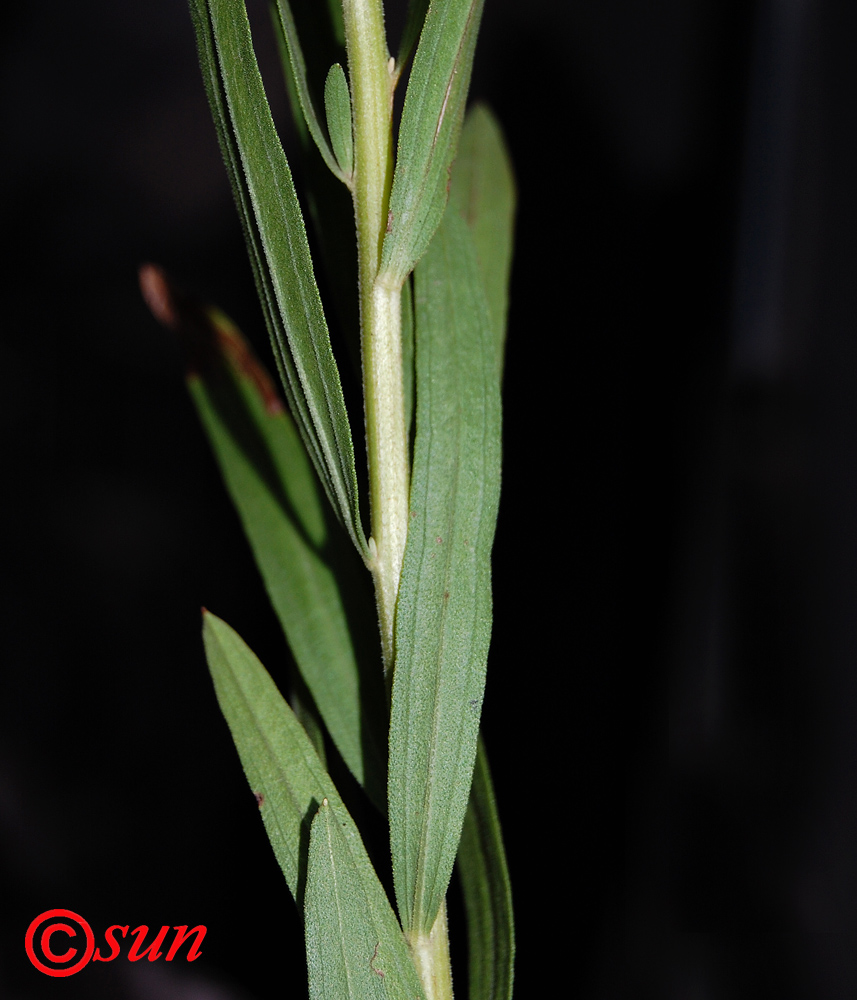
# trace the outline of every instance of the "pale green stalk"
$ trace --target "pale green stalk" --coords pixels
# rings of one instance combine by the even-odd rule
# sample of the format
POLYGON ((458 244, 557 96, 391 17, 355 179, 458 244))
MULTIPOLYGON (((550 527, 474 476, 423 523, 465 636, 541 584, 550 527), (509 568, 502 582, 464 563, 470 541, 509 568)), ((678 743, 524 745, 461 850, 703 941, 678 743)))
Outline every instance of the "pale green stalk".
POLYGON ((446 907, 445 901, 429 934, 413 933, 407 936, 412 956, 424 989, 426 1000, 453 1000, 446 907))
POLYGON ((400 283, 377 281, 381 247, 386 229, 393 167, 392 106, 395 67, 387 49, 381 0, 342 0, 353 111, 354 135, 353 197, 357 232, 364 399, 371 510, 370 566, 375 582, 385 671, 392 667, 395 605, 408 525, 408 451, 402 385, 400 283))
MULTIPOLYGON (((401 345, 401 282, 379 273, 381 249, 387 225, 393 168, 392 110, 396 66, 387 49, 381 0, 342 0, 353 112, 354 144, 353 197, 357 234, 364 400, 371 510, 370 566, 375 582, 385 672, 393 666, 395 609, 407 534, 409 486, 408 435, 405 421, 401 345)), ((427 1000, 453 1000, 446 916, 444 905, 429 935, 416 935, 408 940, 427 1000)))

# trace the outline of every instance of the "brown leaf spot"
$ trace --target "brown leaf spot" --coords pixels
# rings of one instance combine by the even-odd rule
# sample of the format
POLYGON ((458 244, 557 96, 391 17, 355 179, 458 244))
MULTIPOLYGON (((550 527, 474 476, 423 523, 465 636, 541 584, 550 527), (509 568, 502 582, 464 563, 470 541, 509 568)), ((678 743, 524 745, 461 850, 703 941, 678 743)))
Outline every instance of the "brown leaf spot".
POLYGON ((262 809, 261 808, 264 802, 264 794, 260 792, 254 792, 254 797, 255 797, 258 808, 262 809))

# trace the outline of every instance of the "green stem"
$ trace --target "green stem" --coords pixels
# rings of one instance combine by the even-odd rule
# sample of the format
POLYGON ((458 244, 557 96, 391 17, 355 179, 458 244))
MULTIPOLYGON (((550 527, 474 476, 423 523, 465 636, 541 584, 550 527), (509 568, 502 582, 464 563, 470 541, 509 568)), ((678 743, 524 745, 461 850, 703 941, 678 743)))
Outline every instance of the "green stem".
POLYGON ((370 488, 370 566, 375 582, 385 672, 390 670, 393 662, 395 605, 407 532, 409 479, 407 431, 404 418, 401 345, 400 285, 377 280, 382 242, 385 234, 393 168, 392 105, 394 64, 387 51, 381 0, 342 0, 352 99, 354 134, 353 195, 357 233, 364 401, 370 488))
POLYGON ((368 335, 363 338, 364 393, 370 482, 372 537, 370 544, 375 582, 385 671, 389 673, 394 657, 393 640, 395 609, 408 526, 409 471, 408 467, 407 432, 404 415, 401 340, 401 286, 387 284, 379 278, 373 285, 368 304, 368 335))
MULTIPOLYGON (((357 232, 364 400, 371 511, 370 566, 375 582, 384 666, 388 676, 393 665, 395 608, 408 525, 409 474, 407 426, 405 422, 401 342, 401 283, 379 274, 381 248, 386 230, 393 170, 392 108, 396 66, 387 49, 381 0, 342 0, 353 114, 354 144, 353 196, 357 232)), ((429 934, 409 935, 412 957, 423 984, 426 1000, 453 1000, 445 903, 429 934)))

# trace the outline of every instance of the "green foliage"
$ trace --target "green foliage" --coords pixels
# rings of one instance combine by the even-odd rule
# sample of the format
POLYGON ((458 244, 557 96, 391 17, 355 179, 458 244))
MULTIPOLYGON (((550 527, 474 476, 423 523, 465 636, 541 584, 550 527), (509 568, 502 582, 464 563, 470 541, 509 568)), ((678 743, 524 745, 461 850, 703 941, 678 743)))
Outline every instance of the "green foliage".
POLYGON ((382 269, 402 281, 426 250, 442 218, 446 203, 449 174, 462 124, 483 0, 447 0, 429 6, 410 76, 400 126, 397 158, 390 203, 390 221, 383 248, 382 269))
POLYGON ((311 1000, 370 1000, 415 1000, 423 994, 400 929, 382 888, 361 847, 348 844, 356 835, 352 827, 337 815, 331 803, 324 799, 312 824, 309 850, 307 887, 304 906, 310 993, 311 1000))
POLYGON ((251 253, 287 399, 309 453, 333 505, 361 553, 366 547, 358 507, 353 445, 338 372, 314 275, 303 219, 288 164, 272 119, 253 49, 244 0, 211 0, 206 12, 204 0, 191 0, 199 34, 207 35, 199 46, 204 76, 210 82, 209 97, 222 145, 227 145, 226 164, 234 168, 233 188, 241 188, 236 200, 244 218, 251 253), (210 35, 215 39, 219 78, 214 65, 210 35), (224 97, 230 120, 224 117, 224 97))
POLYGON ((389 749, 389 818, 398 910, 405 929, 428 933, 436 918, 453 868, 475 757, 491 623, 490 555, 499 495, 500 465, 500 404, 494 339, 472 239, 462 218, 450 210, 416 273, 416 425, 408 539, 399 593, 389 749))
POLYGON ((341 65, 337 63, 330 68, 325 85, 325 104, 329 133, 336 158, 343 172, 349 179, 353 168, 353 145, 351 105, 347 82, 341 65))
POLYGON ((468 114, 462 133, 450 187, 450 201, 468 224, 475 246, 487 302, 496 339, 498 364, 502 372, 508 305, 508 289, 512 258, 515 187, 511 164, 499 124, 486 106, 478 104, 468 114))
MULTIPOLYGON (((388 58, 381 0, 333 0, 314 10, 331 36, 307 63, 290 0, 271 0, 287 81, 300 127, 351 194, 356 228, 363 365, 371 361, 363 414, 347 412, 292 176, 273 121, 255 57, 244 0, 190 0, 204 82, 290 415, 234 325, 215 310, 180 300, 155 268, 140 277, 156 315, 204 348, 188 379, 189 390, 306 688, 290 708, 253 652, 225 622, 206 611, 202 636, 214 687, 279 864, 305 920, 309 989, 312 1000, 450 1000, 452 995, 444 900, 456 857, 467 908, 471 1000, 511 1000, 514 947, 511 895, 494 792, 479 729, 491 628, 491 550, 499 498, 501 434, 500 392, 515 196, 513 175, 497 121, 483 106, 463 118, 483 0, 412 0, 397 62, 388 58), (348 810, 326 770, 322 749, 326 737, 388 822, 397 919, 348 810), (376 538, 365 539, 359 508, 351 427, 366 425, 372 523, 376 532, 400 513, 377 471, 387 452, 408 455, 409 514, 400 549, 379 549, 376 538), (396 144, 390 115, 393 91, 417 41, 396 144), (389 677, 384 686, 378 620, 368 591, 374 580, 389 677), (312 92, 326 72, 323 123, 312 92), (345 42, 349 73, 328 53, 345 42)), ((313 218, 327 221, 327 199, 316 179, 313 218)), ((340 231, 321 233, 321 245, 342 244, 340 231)))
POLYGON ((512 994, 515 948, 511 890, 500 824, 486 752, 480 738, 478 746, 471 793, 464 822, 457 860, 457 866, 463 890, 467 915, 470 960, 469 991, 470 1000, 510 1000, 512 994))
POLYGON ((220 707, 228 724, 251 789, 256 798, 273 849, 293 896, 302 903, 306 877, 306 850, 312 818, 321 802, 327 798, 344 820, 348 814, 304 730, 258 659, 235 631, 213 614, 206 612, 203 617, 203 639, 209 667, 220 707))
MULTIPOLYGON (((336 151, 337 140, 331 130, 329 143, 316 113, 308 82, 306 65, 289 0, 277 0, 276 9, 286 47, 288 58, 288 70, 291 75, 291 83, 297 96, 306 125, 324 161, 333 173, 345 183, 350 183, 351 166, 345 167, 342 159, 336 151)), ((349 125, 348 130, 350 135, 350 101, 347 112, 349 125)), ((327 110, 328 127, 330 130, 330 111, 327 110)), ((325 88, 325 104, 327 105, 327 88, 325 88)), ((347 98, 347 84, 344 92, 347 98)), ((337 121, 337 126, 341 128, 341 124, 337 121)))
POLYGON ((377 644, 368 626, 373 610, 354 550, 338 523, 331 516, 293 422, 276 395, 269 377, 235 328, 221 316, 204 316, 211 339, 207 364, 189 377, 189 387, 227 487, 242 522, 270 598, 301 673, 333 742, 359 783, 382 808, 386 794, 386 724, 377 644))

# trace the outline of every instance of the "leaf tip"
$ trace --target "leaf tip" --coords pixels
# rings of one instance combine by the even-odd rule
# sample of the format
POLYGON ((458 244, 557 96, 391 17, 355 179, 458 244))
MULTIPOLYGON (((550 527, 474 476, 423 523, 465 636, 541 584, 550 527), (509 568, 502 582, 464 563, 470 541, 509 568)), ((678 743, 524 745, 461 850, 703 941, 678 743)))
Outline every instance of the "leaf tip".
POLYGON ((204 308, 181 290, 177 284, 171 280, 163 268, 153 263, 143 263, 138 270, 139 287, 143 298, 155 319, 164 326, 178 334, 185 352, 185 367, 189 376, 205 370, 209 365, 213 350, 214 334, 204 308))
POLYGON ((238 373, 252 382, 270 416, 275 416, 286 410, 271 378, 256 358, 249 345, 235 325, 222 312, 183 292, 169 278, 162 267, 146 262, 139 269, 139 282, 142 295, 155 318, 163 325, 177 332, 185 349, 187 377, 191 378, 210 369, 218 359, 224 360, 238 373))
POLYGON ((140 289, 143 299, 157 321, 170 328, 177 328, 178 318, 172 288, 164 270, 158 265, 151 263, 143 263, 138 270, 138 279, 140 289))

